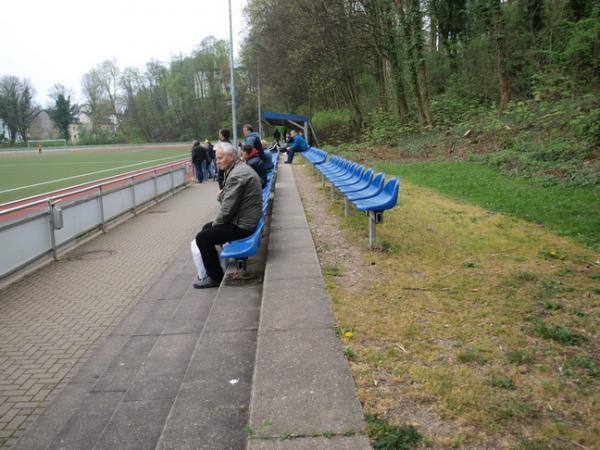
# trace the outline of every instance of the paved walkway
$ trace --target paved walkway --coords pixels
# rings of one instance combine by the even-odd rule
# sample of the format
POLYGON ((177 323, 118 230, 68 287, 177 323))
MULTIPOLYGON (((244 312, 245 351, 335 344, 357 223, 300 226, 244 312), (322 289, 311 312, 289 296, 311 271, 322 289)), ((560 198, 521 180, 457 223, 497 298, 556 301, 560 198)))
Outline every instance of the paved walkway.
MULTIPOLYGON (((0 292, 0 447, 9 448, 41 413, 98 346, 104 336, 108 335, 156 278, 188 244, 195 231, 215 212, 216 183, 203 183, 189 188, 79 248, 65 258, 42 269, 0 292)), ((188 266, 183 272, 172 274, 174 285, 188 286, 193 275, 188 266)))
MULTIPOLYGON (((241 280, 226 280, 219 289, 195 290, 190 286, 195 275, 188 249, 190 236, 207 217, 215 198, 214 186, 195 186, 79 250, 79 255, 104 256, 114 250, 113 256, 97 259, 77 259, 53 265, 13 288, 40 300, 38 325, 32 329, 27 315, 37 302, 30 302, 11 317, 21 322, 15 327, 48 357, 40 366, 62 351, 54 384, 37 383, 57 390, 69 382, 49 406, 50 389, 41 407, 34 401, 21 403, 11 396, 8 411, 18 410, 4 422, 8 431, 14 430, 6 443, 16 449, 120 449, 370 449, 367 438, 360 436, 364 424, 352 377, 334 329, 334 323, 317 257, 290 166, 282 166, 278 176, 265 277, 262 281, 266 245, 250 267, 254 276, 241 280), (49 349, 40 347, 57 335, 62 337, 49 349), (37 414, 39 418, 18 441, 14 442, 37 414), (73 359, 71 349, 77 347, 78 357, 73 359), (67 365, 65 354, 71 355, 72 363, 67 365), (61 304, 59 313, 51 309, 61 304)), ((37 380, 22 361, 31 347, 15 349, 12 359, 30 379, 37 380)))

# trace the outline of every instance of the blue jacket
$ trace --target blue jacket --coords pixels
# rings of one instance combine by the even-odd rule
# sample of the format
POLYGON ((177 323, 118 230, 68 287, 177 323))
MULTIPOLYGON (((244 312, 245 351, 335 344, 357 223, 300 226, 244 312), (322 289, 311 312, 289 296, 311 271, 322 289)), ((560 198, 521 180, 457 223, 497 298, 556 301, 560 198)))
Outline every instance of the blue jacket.
POLYGON ((308 145, 305 139, 299 134, 297 134, 294 138, 292 143, 291 145, 291 149, 296 152, 304 152, 304 151, 308 150, 308 145))
POLYGON ((273 165, 272 160, 270 156, 265 154, 261 141, 259 134, 256 132, 250 132, 246 137, 246 144, 251 145, 258 150, 260 159, 261 159, 266 170, 269 171, 272 169, 273 165))

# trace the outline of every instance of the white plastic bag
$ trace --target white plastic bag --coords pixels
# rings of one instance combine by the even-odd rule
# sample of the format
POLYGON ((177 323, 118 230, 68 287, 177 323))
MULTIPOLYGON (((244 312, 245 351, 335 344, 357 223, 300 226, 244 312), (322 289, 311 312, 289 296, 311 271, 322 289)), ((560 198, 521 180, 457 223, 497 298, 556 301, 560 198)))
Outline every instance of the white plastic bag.
POLYGON ((200 279, 206 278, 207 274, 203 262, 201 254, 195 239, 191 241, 191 251, 194 263, 197 269, 198 277, 200 279))

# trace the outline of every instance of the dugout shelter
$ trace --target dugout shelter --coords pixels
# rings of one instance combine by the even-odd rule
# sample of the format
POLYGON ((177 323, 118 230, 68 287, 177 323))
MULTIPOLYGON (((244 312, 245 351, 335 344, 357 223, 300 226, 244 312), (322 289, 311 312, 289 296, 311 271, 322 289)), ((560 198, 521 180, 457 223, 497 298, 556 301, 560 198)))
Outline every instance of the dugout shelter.
POLYGON ((318 146, 318 139, 308 116, 296 115, 273 112, 264 112, 261 117, 262 122, 272 127, 279 126, 284 126, 289 129, 302 129, 309 145, 318 146))

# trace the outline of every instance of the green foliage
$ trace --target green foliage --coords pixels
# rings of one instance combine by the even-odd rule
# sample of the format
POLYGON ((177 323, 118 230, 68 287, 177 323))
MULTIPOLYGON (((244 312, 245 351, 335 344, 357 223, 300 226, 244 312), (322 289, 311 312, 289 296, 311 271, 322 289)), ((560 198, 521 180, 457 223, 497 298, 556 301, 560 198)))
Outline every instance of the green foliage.
POLYGON ((328 110, 315 112, 312 117, 312 124, 318 132, 319 139, 325 143, 330 144, 337 144, 351 140, 355 132, 352 122, 352 113, 347 109, 339 109, 337 110, 328 110))
POLYGON ((56 127, 60 132, 63 138, 68 140, 70 139, 69 132, 69 125, 73 122, 75 114, 74 109, 74 105, 71 104, 70 96, 66 96, 63 92, 60 92, 56 95, 54 107, 50 110, 49 114, 56 127))
POLYGON ((400 123, 398 119, 394 114, 386 112, 380 109, 371 113, 364 129, 363 140, 369 144, 394 144, 400 141, 402 137, 408 134, 415 133, 418 129, 417 125, 410 122, 404 123, 400 123))
POLYGON ((91 145, 114 144, 121 143, 125 142, 124 137, 119 134, 115 134, 107 130, 103 129, 99 129, 96 133, 92 133, 88 128, 82 127, 78 134, 78 138, 77 145, 91 145))
POLYGON ((371 440, 374 450, 407 450, 415 447, 421 441, 422 437, 416 429, 416 428, 410 425, 396 426, 392 425, 375 415, 369 415, 365 417, 367 423, 366 430, 368 435, 371 440))
POLYGON ((483 365, 487 363, 487 358, 477 349, 471 348, 467 348, 458 353, 458 358, 459 362, 466 364, 470 364, 483 365))

